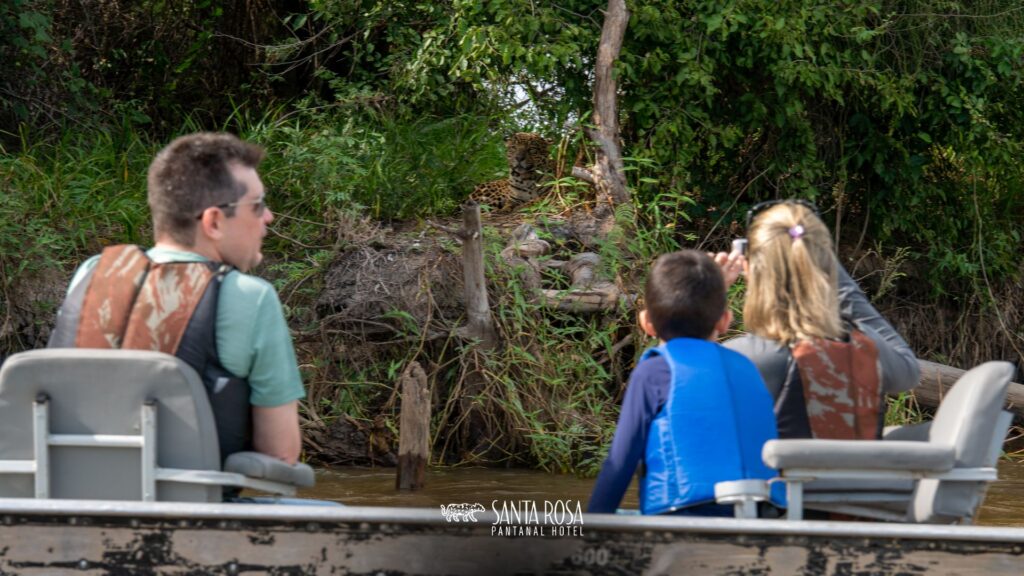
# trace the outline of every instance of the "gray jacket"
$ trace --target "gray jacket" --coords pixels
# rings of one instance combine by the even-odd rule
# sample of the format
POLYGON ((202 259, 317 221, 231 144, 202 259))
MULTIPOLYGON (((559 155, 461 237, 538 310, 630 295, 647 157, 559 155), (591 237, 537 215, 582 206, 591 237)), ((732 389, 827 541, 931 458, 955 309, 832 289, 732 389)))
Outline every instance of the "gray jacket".
MULTIPOLYGON (((888 394, 894 394, 912 389, 919 384, 920 368, 914 353, 906 342, 892 326, 870 303, 863 292, 842 266, 839 266, 839 284, 840 312, 843 319, 851 322, 874 342, 878 349, 883 391, 888 394)), ((764 339, 749 333, 724 342, 725 346, 747 356, 757 367, 773 397, 777 398, 785 380, 787 367, 791 355, 788 347, 778 342, 764 339)))

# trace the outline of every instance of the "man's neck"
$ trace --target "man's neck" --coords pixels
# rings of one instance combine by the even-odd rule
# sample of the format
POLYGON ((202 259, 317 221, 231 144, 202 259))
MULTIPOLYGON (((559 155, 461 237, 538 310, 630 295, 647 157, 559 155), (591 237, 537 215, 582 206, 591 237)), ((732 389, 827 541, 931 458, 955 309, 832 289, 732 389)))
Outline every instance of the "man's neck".
POLYGON ((210 246, 205 246, 201 243, 197 243, 191 246, 184 245, 169 239, 160 239, 155 242, 154 247, 157 248, 182 252, 188 252, 200 255, 212 261, 220 261, 219 253, 210 246))

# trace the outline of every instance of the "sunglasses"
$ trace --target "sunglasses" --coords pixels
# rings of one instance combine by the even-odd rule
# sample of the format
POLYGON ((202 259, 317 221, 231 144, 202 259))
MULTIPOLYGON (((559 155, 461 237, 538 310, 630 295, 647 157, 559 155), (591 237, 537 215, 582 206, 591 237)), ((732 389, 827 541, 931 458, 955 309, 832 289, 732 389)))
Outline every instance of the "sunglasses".
MULTIPOLYGON (((220 209, 233 208, 244 205, 253 205, 256 216, 262 216, 267 207, 264 194, 257 198, 250 200, 230 202, 211 206, 220 209)), ((202 216, 206 209, 205 209, 199 213, 196 218, 198 220, 202 218, 202 216)))
POLYGON ((820 218, 820 213, 817 207, 813 202, 803 199, 775 199, 762 202, 756 204, 747 211, 746 218, 746 229, 749 231, 753 219, 760 213, 774 206, 787 203, 800 205, 811 210, 814 214, 820 218))

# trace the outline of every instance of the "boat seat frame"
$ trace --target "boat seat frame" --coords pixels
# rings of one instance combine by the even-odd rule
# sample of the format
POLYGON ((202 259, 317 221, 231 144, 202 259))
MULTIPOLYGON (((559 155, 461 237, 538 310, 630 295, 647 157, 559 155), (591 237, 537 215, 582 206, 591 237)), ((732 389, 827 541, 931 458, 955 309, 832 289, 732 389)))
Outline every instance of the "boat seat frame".
POLYGON ((299 488, 315 485, 315 473, 306 463, 289 463, 259 452, 240 451, 221 459, 216 424, 210 405, 209 393, 194 369, 176 357, 153 351, 68 348, 25 351, 11 356, 0 369, 0 497, 54 499, 86 499, 136 501, 222 502, 226 490, 247 489, 278 496, 294 496, 299 488))
POLYGON ((156 501, 156 486, 159 481, 246 488, 284 496, 293 496, 296 492, 295 486, 263 479, 250 478, 234 472, 164 468, 157 466, 156 450, 157 422, 157 406, 154 400, 147 400, 141 408, 141 435, 79 434, 51 434, 49 424, 49 397, 45 394, 39 394, 33 403, 33 460, 0 460, 0 474, 34 474, 34 498, 50 498, 50 479, 49 450, 51 446, 74 447, 94 447, 116 449, 137 449, 141 451, 141 501, 156 501))

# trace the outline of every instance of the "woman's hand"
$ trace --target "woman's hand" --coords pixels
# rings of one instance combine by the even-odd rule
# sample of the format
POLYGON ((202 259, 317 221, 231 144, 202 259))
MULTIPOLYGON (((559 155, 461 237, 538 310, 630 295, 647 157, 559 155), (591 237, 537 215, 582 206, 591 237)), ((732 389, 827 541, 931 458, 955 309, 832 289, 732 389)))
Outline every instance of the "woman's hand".
POLYGON ((743 272, 746 259, 744 255, 736 250, 730 253, 722 252, 714 253, 709 253, 709 256, 718 264, 722 271, 725 280, 725 284, 727 288, 733 284, 743 272))

